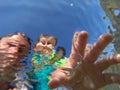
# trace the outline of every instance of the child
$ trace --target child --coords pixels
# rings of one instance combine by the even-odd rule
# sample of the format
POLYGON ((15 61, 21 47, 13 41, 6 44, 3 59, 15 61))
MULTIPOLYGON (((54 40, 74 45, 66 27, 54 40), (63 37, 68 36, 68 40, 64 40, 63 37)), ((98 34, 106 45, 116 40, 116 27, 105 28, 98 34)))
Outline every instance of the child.
POLYGON ((37 79, 39 81, 38 83, 34 83, 33 85, 35 90, 51 90, 48 86, 47 84, 49 80, 50 76, 50 73, 55 70, 56 66, 59 66, 65 64, 66 60, 67 59, 62 57, 65 55, 65 51, 63 47, 58 47, 56 52, 54 49, 54 48, 57 43, 57 38, 53 36, 49 35, 44 35, 42 34, 37 42, 33 48, 34 52, 32 59, 33 74, 32 77, 33 79, 37 79))

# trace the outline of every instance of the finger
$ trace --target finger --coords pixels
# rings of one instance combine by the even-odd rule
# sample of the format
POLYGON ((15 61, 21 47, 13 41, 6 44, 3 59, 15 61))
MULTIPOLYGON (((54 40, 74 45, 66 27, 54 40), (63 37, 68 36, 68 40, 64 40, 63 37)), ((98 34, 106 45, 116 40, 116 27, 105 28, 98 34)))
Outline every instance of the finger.
POLYGON ((85 55, 84 59, 85 61, 93 63, 96 59, 97 60, 98 57, 107 45, 113 40, 113 36, 110 34, 104 34, 102 35, 101 35, 95 44, 94 43, 91 49, 90 47, 90 49, 86 55, 85 55))
MULTIPOLYGON (((80 31, 82 32, 76 32, 74 35, 73 39, 71 52, 70 56, 67 60, 67 64, 65 65, 64 66, 68 68, 71 67, 73 67, 75 65, 77 64, 75 63, 79 61, 81 57, 80 58, 80 54, 83 55, 84 53, 84 51, 86 44, 88 36, 88 33, 84 31, 80 31)), ((67 82, 68 80, 69 82, 69 77, 61 70, 60 69, 58 70, 53 73, 52 74, 51 79, 48 84, 50 88, 55 88, 62 84, 67 82)))
POLYGON ((68 63, 72 66, 73 66, 77 63, 75 62, 79 62, 82 55, 83 57, 84 53, 84 52, 86 45, 88 37, 88 33, 86 31, 82 31, 80 32, 76 32, 74 35, 72 45, 71 53, 68 60, 67 59, 67 63, 68 63))
POLYGON ((48 84, 49 87, 52 88, 56 88, 63 84, 65 81, 66 83, 66 78, 67 78, 65 73, 64 73, 60 70, 56 70, 58 71, 53 72, 51 76, 51 78, 48 84))
POLYGON ((106 57, 107 58, 103 58, 97 62, 96 61, 96 65, 95 63, 96 67, 98 67, 100 71, 101 70, 102 71, 106 69, 110 66, 114 64, 116 64, 120 63, 120 54, 115 54, 117 55, 106 57))
POLYGON ((106 85, 107 84, 117 83, 120 84, 120 74, 112 73, 105 73, 103 74, 106 85))

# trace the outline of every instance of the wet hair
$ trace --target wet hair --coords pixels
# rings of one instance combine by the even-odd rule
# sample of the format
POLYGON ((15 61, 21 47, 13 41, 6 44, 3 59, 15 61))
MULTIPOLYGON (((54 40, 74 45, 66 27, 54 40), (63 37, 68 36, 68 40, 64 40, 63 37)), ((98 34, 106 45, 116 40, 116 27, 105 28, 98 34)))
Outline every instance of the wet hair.
POLYGON ((20 34, 22 36, 27 40, 30 45, 31 45, 31 40, 28 36, 21 32, 13 32, 15 33, 11 33, 7 35, 0 38, 0 40, 5 37, 12 37, 12 36, 20 34))
POLYGON ((52 35, 45 34, 41 34, 38 41, 36 42, 39 42, 41 37, 47 37, 45 38, 52 37, 53 37, 53 38, 55 41, 55 45, 56 45, 58 41, 56 37, 52 35))
POLYGON ((66 54, 66 51, 64 47, 60 46, 58 48, 57 46, 57 51, 58 53, 61 49, 63 52, 63 56, 67 55, 66 54))

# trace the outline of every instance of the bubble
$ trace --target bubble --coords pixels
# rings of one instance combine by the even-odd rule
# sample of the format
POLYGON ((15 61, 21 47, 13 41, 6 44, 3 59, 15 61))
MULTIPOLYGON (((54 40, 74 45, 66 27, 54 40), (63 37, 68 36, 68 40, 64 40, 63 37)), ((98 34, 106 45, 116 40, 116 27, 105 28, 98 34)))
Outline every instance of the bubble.
POLYGON ((117 16, 119 16, 120 14, 120 9, 115 9, 114 11, 114 15, 117 16))
POLYGON ((70 6, 73 7, 75 5, 72 3, 70 3, 70 6))

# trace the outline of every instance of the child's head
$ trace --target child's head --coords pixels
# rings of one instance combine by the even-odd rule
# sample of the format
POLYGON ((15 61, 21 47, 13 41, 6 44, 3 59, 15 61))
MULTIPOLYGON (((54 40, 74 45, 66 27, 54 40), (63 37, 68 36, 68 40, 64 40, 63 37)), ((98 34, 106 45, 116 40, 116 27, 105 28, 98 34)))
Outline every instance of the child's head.
POLYGON ((57 46, 57 53, 62 53, 62 56, 65 56, 66 55, 66 51, 64 47, 59 46, 58 48, 57 46))
POLYGON ((51 35, 41 34, 40 37, 33 48, 35 52, 39 51, 43 54, 49 54, 54 48, 57 43, 57 38, 51 35))

